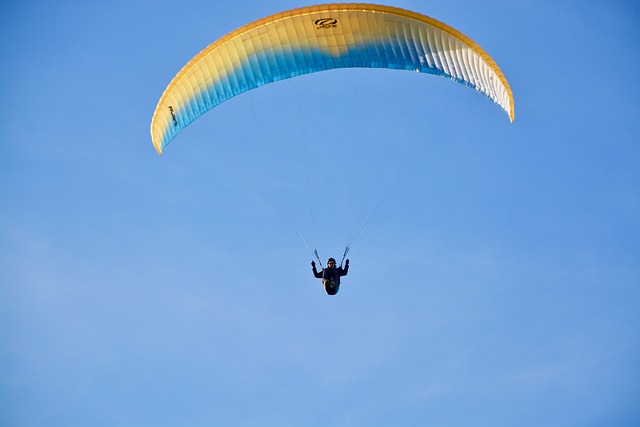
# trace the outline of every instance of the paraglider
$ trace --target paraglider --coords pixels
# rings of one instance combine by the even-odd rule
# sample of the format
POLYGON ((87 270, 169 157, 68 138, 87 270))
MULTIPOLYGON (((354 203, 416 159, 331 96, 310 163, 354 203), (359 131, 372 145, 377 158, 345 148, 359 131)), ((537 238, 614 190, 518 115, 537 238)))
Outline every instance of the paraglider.
POLYGON ((336 260, 333 258, 329 258, 327 262, 327 267, 322 269, 322 271, 318 272, 316 266, 315 261, 311 261, 312 270, 315 278, 320 278, 327 294, 330 295, 336 295, 339 290, 340 284, 340 278, 348 274, 349 266, 349 259, 346 259, 344 269, 342 266, 336 267, 336 260))
MULTIPOLYGON (((266 84, 307 74, 341 68, 376 68, 411 71, 442 76, 476 90, 498 105, 514 121, 514 101, 511 89, 504 75, 494 60, 477 44, 468 37, 448 25, 422 14, 389 6, 353 3, 310 6, 274 14, 246 25, 222 37, 204 49, 186 64, 171 81, 159 100, 151 122, 152 142, 158 153, 162 154, 166 146, 187 126, 208 111, 233 97, 266 84)), ((347 275, 349 263, 336 268, 334 258, 320 273, 312 261, 314 277, 322 278, 327 294, 334 295, 338 292, 341 276, 347 275)))
POLYGON ((203 50, 185 65, 169 84, 157 105, 151 124, 152 141, 159 154, 178 133, 203 114, 232 97, 266 84, 306 74, 340 68, 381 68, 412 71, 443 76, 475 89, 499 105, 509 115, 510 121, 514 120, 514 102, 511 88, 497 64, 481 47, 462 33, 439 21, 418 13, 393 7, 367 4, 350 3, 346 4, 327 4, 301 8, 275 14, 246 25, 222 37, 203 50))

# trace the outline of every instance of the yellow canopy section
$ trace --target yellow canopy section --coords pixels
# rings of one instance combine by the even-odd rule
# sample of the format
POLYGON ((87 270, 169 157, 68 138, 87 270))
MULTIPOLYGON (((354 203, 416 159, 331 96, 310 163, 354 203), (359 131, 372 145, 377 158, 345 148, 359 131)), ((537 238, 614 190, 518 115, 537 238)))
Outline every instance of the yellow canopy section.
POLYGON ((440 75, 474 88, 498 104, 509 115, 510 121, 514 120, 514 100, 509 84, 495 61, 477 44, 460 32, 437 20, 411 11, 380 5, 350 3, 346 4, 327 4, 301 8, 279 13, 253 22, 230 33, 213 43, 189 61, 170 83, 158 103, 151 124, 151 136, 156 150, 161 154, 165 146, 185 127, 207 111, 232 97, 265 84, 301 75, 330 69, 354 67, 400 69, 440 75))

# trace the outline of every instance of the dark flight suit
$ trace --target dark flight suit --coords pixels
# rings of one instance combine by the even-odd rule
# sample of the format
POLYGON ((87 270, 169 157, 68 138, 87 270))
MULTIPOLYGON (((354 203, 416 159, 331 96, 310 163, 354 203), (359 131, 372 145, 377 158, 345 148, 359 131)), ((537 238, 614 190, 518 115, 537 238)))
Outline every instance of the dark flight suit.
POLYGON ((320 272, 318 272, 314 264, 312 267, 314 277, 322 279, 322 282, 325 287, 325 290, 328 295, 335 295, 339 291, 340 281, 340 277, 348 275, 349 264, 347 263, 344 268, 342 267, 325 268, 320 272))

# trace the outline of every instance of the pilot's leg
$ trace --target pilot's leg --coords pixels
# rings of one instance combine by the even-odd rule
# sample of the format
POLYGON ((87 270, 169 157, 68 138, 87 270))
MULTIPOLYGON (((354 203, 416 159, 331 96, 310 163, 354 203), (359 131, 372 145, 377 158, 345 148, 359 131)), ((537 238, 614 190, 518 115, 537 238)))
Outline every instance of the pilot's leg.
POLYGON ((339 285, 331 281, 326 280, 328 281, 324 281, 325 290, 328 295, 335 295, 337 294, 339 289, 339 285))

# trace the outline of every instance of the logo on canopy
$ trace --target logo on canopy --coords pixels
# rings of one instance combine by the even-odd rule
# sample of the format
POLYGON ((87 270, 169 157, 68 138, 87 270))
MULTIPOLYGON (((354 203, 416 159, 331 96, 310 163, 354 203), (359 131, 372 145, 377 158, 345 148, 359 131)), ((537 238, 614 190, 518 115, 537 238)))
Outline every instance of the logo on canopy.
POLYGON ((175 127, 179 126, 178 125, 178 122, 176 116, 174 112, 174 110, 173 106, 168 106, 169 110, 172 117, 172 120, 175 127))
POLYGON ((337 28, 338 21, 336 19, 330 18, 322 18, 324 19, 319 19, 313 22, 315 23, 317 29, 322 29, 337 28))

